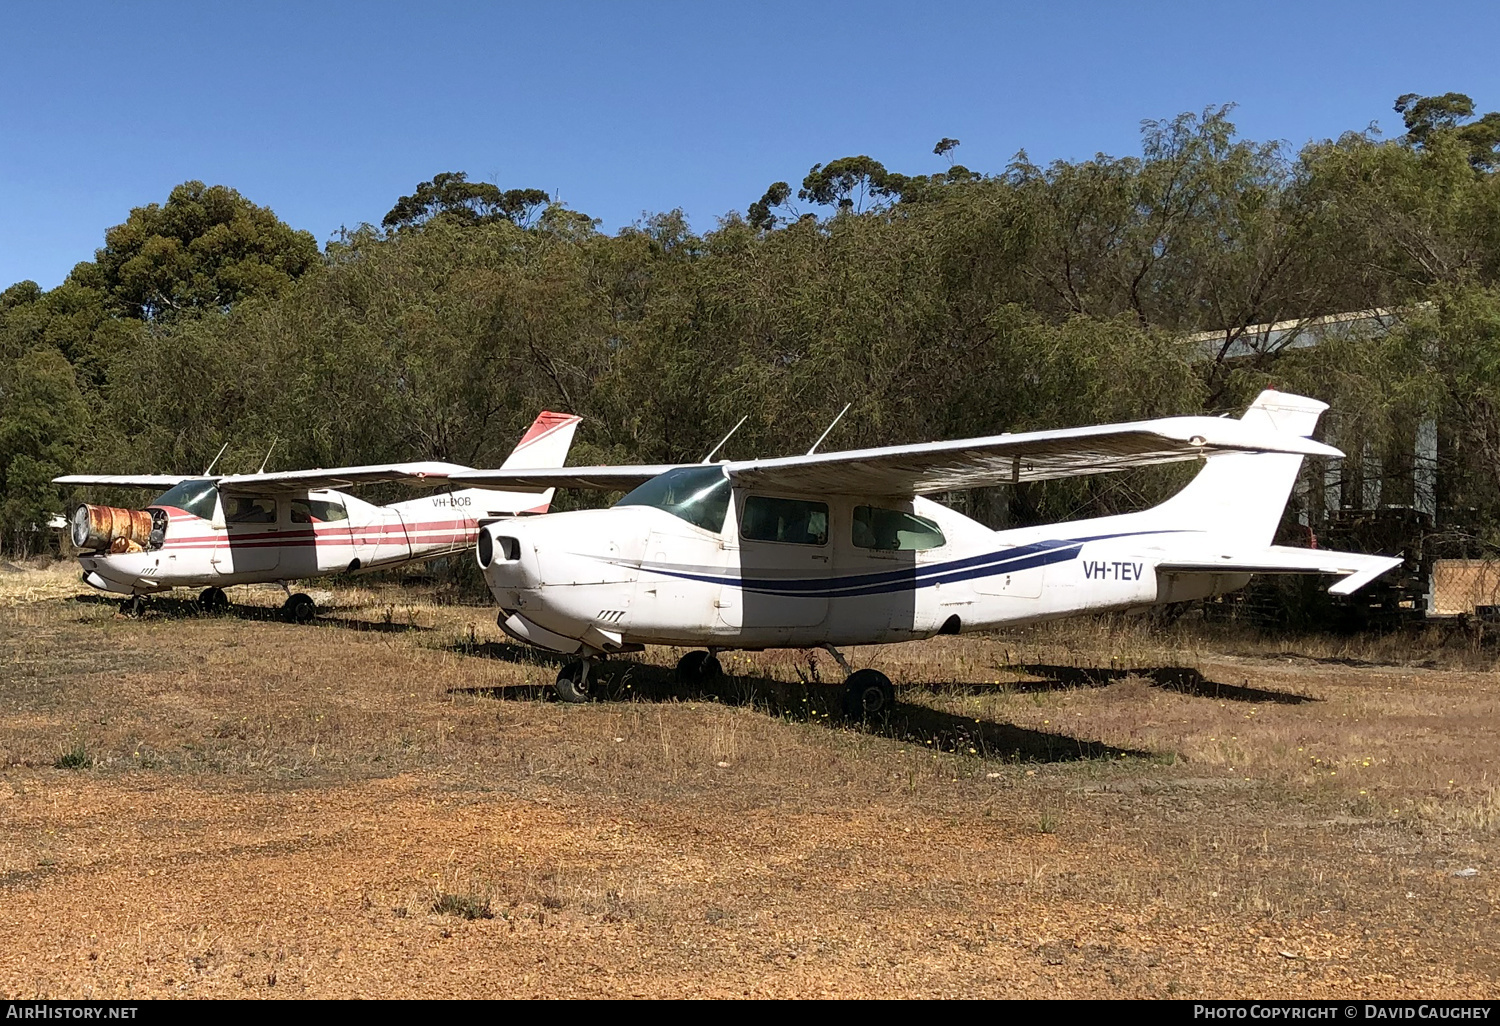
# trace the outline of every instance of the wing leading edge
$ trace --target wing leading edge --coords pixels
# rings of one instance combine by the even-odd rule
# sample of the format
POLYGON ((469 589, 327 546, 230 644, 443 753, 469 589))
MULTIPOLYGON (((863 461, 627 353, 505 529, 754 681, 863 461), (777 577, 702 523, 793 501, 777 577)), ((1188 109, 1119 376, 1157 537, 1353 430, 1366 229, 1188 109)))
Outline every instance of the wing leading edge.
MULTIPOLYGON (((69 475, 53 479, 61 484, 167 489, 187 480, 215 480, 221 493, 248 495, 296 493, 327 488, 344 488, 380 482, 398 482, 430 487, 448 486, 455 474, 473 471, 467 466, 439 461, 414 462, 237 475, 69 475)), ((542 411, 506 461, 506 467, 557 467, 564 461, 581 418, 574 415, 542 411)), ((550 486, 542 485, 534 487, 516 486, 518 491, 539 492, 550 486)))
POLYGON ((67 475, 52 479, 53 483, 84 486, 135 487, 163 490, 173 487, 184 481, 196 479, 191 475, 67 475))

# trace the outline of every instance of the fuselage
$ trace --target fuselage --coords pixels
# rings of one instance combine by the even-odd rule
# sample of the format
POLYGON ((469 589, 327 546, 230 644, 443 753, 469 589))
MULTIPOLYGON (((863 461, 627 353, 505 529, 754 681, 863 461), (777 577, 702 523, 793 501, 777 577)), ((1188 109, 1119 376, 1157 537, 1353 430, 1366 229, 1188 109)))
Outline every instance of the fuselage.
POLYGON ((492 493, 477 489, 437 494, 380 507, 332 489, 291 494, 221 497, 211 481, 183 482, 146 508, 165 529, 154 532, 146 544, 130 543, 119 552, 85 552, 79 558, 85 581, 95 588, 124 595, 157 593, 176 587, 214 587, 305 579, 334 573, 370 571, 462 551, 473 545, 481 522, 511 513, 487 509, 485 501, 492 493))
POLYGON ((560 651, 607 651, 648 644, 757 648, 884 643, 1197 598, 1243 586, 1247 574, 1157 574, 1168 554, 1212 544, 1207 532, 1183 529, 1137 514, 997 532, 931 500, 831 496, 815 499, 756 494, 724 482, 720 511, 694 516, 693 504, 668 501, 558 514, 489 526, 479 545, 480 561, 508 632, 526 641, 560 651))

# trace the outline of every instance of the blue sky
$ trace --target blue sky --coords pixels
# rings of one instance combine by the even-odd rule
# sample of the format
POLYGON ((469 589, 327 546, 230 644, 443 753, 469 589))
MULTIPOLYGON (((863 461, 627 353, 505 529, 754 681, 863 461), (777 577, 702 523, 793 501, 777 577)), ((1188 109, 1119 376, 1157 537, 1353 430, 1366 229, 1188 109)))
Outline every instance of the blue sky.
POLYGON ((812 163, 864 152, 905 173, 940 170, 931 146, 944 135, 963 141, 956 158, 975 171, 999 171, 1021 147, 1037 161, 1137 151, 1140 121, 1233 101, 1242 135, 1300 144, 1377 122, 1391 136, 1400 131, 1391 103, 1399 93, 1468 92, 1482 111, 1500 108, 1500 65, 1494 57, 1500 9, 1495 3, 968 3, 688 3, 33 4, 8 6, 0 38, 0 288, 26 277, 52 288, 136 205, 163 201, 174 184, 194 178, 231 186, 323 242, 341 226, 378 221, 399 196, 439 171, 460 170, 505 187, 542 187, 615 230, 651 212, 682 207, 699 230, 730 209, 742 210, 778 178, 797 184, 812 163))

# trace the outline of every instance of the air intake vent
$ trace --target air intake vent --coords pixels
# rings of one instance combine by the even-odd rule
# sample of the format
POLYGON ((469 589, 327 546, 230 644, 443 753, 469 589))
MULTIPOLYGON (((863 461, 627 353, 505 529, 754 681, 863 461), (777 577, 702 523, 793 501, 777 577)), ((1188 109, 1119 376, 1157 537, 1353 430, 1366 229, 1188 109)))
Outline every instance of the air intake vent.
POLYGON ((493 535, 489 529, 481 528, 476 541, 476 559, 481 569, 486 569, 497 559, 507 562, 519 560, 520 546, 518 541, 515 537, 493 535))

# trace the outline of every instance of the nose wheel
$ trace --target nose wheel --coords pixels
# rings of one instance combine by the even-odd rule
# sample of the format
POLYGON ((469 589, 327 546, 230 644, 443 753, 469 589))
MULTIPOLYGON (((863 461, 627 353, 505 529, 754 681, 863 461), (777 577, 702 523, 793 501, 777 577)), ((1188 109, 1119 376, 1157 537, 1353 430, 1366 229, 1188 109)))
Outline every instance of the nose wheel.
POLYGON ((589 701, 590 696, 588 676, 592 660, 584 659, 567 663, 561 668, 556 679, 556 690, 560 700, 570 703, 583 703, 589 701))
POLYGON ((147 600, 144 596, 133 595, 122 600, 120 604, 120 610, 122 615, 133 618, 138 618, 143 615, 147 607, 147 600))

